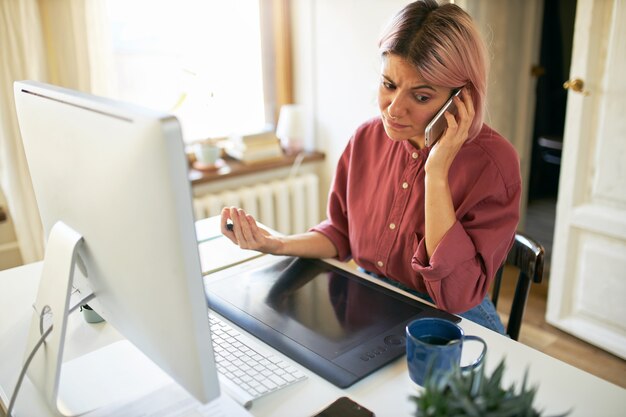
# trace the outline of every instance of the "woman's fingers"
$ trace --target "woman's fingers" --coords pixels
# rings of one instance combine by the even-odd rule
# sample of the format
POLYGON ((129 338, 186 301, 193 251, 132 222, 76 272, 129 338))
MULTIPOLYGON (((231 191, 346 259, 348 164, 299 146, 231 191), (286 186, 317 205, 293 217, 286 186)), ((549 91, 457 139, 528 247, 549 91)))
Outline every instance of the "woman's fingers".
POLYGON ((472 99, 471 94, 468 88, 464 88, 461 95, 463 99, 459 110, 461 115, 460 122, 461 128, 466 136, 469 131, 469 129, 475 116, 475 112, 472 99))
MULTIPOLYGON (((240 213, 244 210, 234 207, 230 207, 230 216, 233 222, 233 231, 237 244, 241 246, 244 241, 244 235, 241 228, 246 226, 242 224, 241 215, 240 213)), ((244 214, 245 216, 245 211, 244 214)))
POLYGON ((470 94, 466 88, 464 88, 461 94, 462 98, 458 96, 454 97, 453 99, 456 106, 458 115, 456 118, 448 112, 444 113, 447 121, 447 133, 450 138, 449 145, 462 145, 467 139, 468 134, 474 115, 474 109, 470 94))
POLYGON ((432 173, 438 173, 442 175, 447 175, 447 171, 452 163, 458 152, 468 138, 468 134, 474 115, 474 110, 471 95, 467 88, 463 88, 461 95, 453 98, 457 111, 456 117, 451 113, 447 111, 443 114, 447 122, 447 127, 442 138, 433 147, 426 162, 426 169, 432 173))
POLYGON ((458 96, 454 98, 457 109, 459 122, 459 125, 463 125, 468 124, 470 118, 467 106, 467 101, 462 99, 458 96))
POLYGON ((447 123, 447 130, 453 133, 454 134, 458 127, 458 124, 456 119, 454 115, 448 111, 444 112, 444 114, 445 119, 446 117, 447 123))
POLYGON ((268 231, 260 227, 252 215, 248 214, 242 209, 235 207, 227 207, 222 210, 221 219, 221 228, 222 234, 229 238, 231 241, 243 249, 248 249, 260 251, 266 253, 275 253, 271 251, 276 250, 279 243, 268 231), (230 228, 226 225, 232 221, 230 228))
POLYGON ((232 241, 243 249, 260 249, 263 245, 265 236, 269 234, 260 228, 259 228, 254 217, 248 214, 242 209, 235 207, 229 207, 222 210, 222 223, 221 227, 222 233, 232 241), (227 227, 227 223, 229 219, 232 221, 232 230, 227 227))
POLYGON ((239 210, 241 228, 242 240, 240 240, 240 246, 247 249, 250 248, 256 248, 256 241, 255 234, 257 227, 255 222, 250 222, 249 220, 252 216, 246 214, 244 210, 239 210))
POLYGON ((475 110, 473 104, 471 93, 468 88, 464 88, 462 92, 463 99, 465 106, 466 109, 470 119, 470 121, 473 120, 475 114, 475 110))
POLYGON ((221 233, 229 239, 236 244, 238 243, 235 238, 234 229, 234 224, 232 221, 231 212, 231 208, 227 207, 222 208, 220 225, 221 233), (229 230, 229 223, 231 228, 229 230))

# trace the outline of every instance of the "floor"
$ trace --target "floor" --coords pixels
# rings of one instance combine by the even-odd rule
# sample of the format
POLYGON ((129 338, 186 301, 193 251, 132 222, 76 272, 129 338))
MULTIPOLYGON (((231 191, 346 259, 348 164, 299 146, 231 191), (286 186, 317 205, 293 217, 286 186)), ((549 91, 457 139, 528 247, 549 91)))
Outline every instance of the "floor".
MULTIPOLYGON (((519 341, 538 350, 622 387, 626 388, 626 361, 566 333, 546 323, 545 317, 549 279, 549 263, 553 238, 555 207, 555 199, 542 199, 529 204, 527 215, 526 232, 541 242, 546 251, 546 257, 544 279, 542 284, 532 286, 525 313, 519 341)), ((498 310, 506 322, 506 307, 510 306, 510 302, 514 289, 513 284, 506 285, 503 279, 503 286, 499 303, 498 310)))

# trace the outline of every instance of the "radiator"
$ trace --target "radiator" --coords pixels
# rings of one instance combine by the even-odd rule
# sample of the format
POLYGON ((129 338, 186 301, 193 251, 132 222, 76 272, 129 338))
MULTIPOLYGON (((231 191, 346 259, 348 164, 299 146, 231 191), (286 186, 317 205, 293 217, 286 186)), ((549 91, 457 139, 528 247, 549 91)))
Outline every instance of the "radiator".
POLYGON ((315 174, 305 174, 305 175, 269 182, 194 198, 194 213, 197 220, 220 214, 223 207, 233 206, 242 208, 260 222, 267 226, 284 234, 302 233, 319 222, 319 180, 315 174))

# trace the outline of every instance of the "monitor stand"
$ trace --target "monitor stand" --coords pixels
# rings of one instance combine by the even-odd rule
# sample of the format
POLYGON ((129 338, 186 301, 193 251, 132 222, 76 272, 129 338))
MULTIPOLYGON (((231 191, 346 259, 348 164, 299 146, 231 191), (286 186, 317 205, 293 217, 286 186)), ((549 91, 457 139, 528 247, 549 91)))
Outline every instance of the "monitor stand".
POLYGON ((74 270, 76 264, 77 250, 83 241, 82 236, 62 222, 58 222, 51 229, 45 254, 41 278, 32 316, 26 350, 27 357, 33 350, 42 336, 52 325, 52 330, 44 342, 37 350, 27 370, 27 376, 44 397, 49 406, 54 410, 60 412, 57 403, 65 337, 67 326, 67 321, 70 310, 70 300, 74 270))
MULTIPOLYGON (((52 325, 52 330, 33 356, 27 371, 28 381, 23 381, 22 391, 29 382, 38 390, 51 410, 64 416, 77 415, 139 397, 173 381, 128 341, 123 340, 63 364, 63 353, 69 314, 79 306, 70 306, 73 284, 74 271, 77 263, 78 249, 83 242, 82 236, 64 223, 58 221, 50 231, 41 277, 26 345, 26 358, 32 352, 42 335, 52 325)), ((88 295, 82 294, 80 300, 88 299, 88 295)))

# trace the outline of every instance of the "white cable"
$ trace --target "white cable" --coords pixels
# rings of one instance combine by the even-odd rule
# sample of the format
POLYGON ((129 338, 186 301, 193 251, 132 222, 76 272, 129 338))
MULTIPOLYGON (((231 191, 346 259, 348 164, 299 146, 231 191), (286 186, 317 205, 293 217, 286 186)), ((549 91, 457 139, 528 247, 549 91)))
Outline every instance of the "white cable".
POLYGON ((291 167, 290 172, 288 176, 288 178, 292 178, 296 176, 300 167, 305 156, 305 152, 299 152, 296 157, 291 167))
POLYGON ((70 314, 76 310, 78 308, 86 304, 94 298, 95 298, 95 294, 93 293, 92 293, 81 300, 79 302, 69 309, 69 313, 67 314, 70 314))
MULTIPOLYGON (((38 350, 52 331, 53 325, 51 324, 49 328, 43 333, 43 322, 44 316, 51 312, 50 306, 45 305, 40 314, 40 332, 42 335, 27 358, 21 370, 7 410, 6 417, 12 417, 12 411, 20 388, 29 365, 38 350)), ((86 297, 70 309, 68 315, 74 311, 81 305, 86 303, 96 296, 92 293, 86 297)))
POLYGON ((40 346, 51 332, 53 328, 53 325, 50 326, 43 334, 38 341, 26 360, 23 366, 11 398, 7 412, 7 417, 12 417, 12 410, 16 401, 18 392, 29 365, 40 346))

